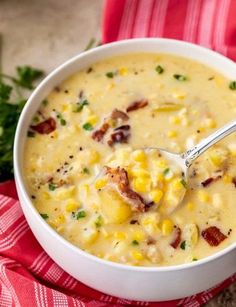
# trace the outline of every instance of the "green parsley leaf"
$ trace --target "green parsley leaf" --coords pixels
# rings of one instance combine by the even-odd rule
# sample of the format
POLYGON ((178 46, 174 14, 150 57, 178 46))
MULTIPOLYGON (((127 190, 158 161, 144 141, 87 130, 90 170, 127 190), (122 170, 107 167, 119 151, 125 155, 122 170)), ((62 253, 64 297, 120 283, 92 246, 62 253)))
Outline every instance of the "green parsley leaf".
POLYGON ((187 77, 183 75, 178 74, 174 74, 173 77, 179 81, 186 81, 187 79, 187 77))
POLYGON ((139 242, 137 240, 133 240, 132 243, 132 245, 136 246, 134 245, 139 245, 139 242))
POLYGON ((84 106, 89 105, 89 103, 86 99, 84 100, 78 104, 77 103, 73 111, 73 112, 77 113, 82 111, 84 107, 84 106))
POLYGON ((77 213, 76 218, 77 220, 82 218, 86 217, 86 212, 83 210, 81 210, 77 213))
POLYGON ((183 179, 181 179, 180 183, 181 181, 181 183, 184 187, 185 188, 187 189, 187 184, 185 180, 183 179))
POLYGON ((98 228, 102 226, 103 220, 101 215, 99 215, 95 221, 95 226, 98 228))
POLYGON ((167 167, 163 172, 164 175, 167 175, 170 171, 169 167, 168 169, 167 167))
POLYGON ((86 167, 83 168, 83 173, 86 174, 90 174, 90 172, 88 168, 86 167))
POLYGON ((192 261, 198 261, 198 259, 196 258, 192 258, 192 261))
POLYGON ((35 137, 35 132, 29 130, 27 133, 27 137, 31 137, 31 138, 35 137))
POLYGON ((186 241, 183 241, 180 246, 181 249, 184 250, 186 249, 186 241))
POLYGON ((155 69, 158 74, 162 74, 164 71, 163 67, 159 65, 158 66, 157 65, 155 69))
POLYGON ((49 182, 48 187, 50 191, 54 191, 57 187, 58 186, 52 183, 50 183, 49 182))
POLYGON ((48 100, 46 99, 45 98, 42 102, 43 106, 47 106, 48 104, 48 100))
POLYGON ((48 214, 42 213, 40 213, 41 217, 46 220, 47 219, 49 218, 48 214))
POLYGON ((86 123, 82 126, 84 130, 90 131, 93 130, 93 126, 89 123, 88 122, 86 123))
POLYGON ((114 73, 112 72, 107 72, 106 75, 108 78, 113 78, 114 77, 114 73))
POLYGON ((13 87, 12 89, 12 86, 10 86, 2 82, 0 82, 0 103, 5 103, 9 102, 9 101, 13 87))
POLYGON ((60 124, 63 126, 65 126, 67 123, 65 119, 61 118, 60 120, 60 124))
POLYGON ((232 90, 236 90, 236 81, 231 81, 229 85, 229 88, 232 90))
POLYGON ((34 89, 33 82, 44 75, 44 74, 42 70, 36 69, 26 65, 27 66, 21 66, 17 67, 16 72, 17 70, 17 78, 14 78, 14 82, 24 88, 29 89, 34 89))

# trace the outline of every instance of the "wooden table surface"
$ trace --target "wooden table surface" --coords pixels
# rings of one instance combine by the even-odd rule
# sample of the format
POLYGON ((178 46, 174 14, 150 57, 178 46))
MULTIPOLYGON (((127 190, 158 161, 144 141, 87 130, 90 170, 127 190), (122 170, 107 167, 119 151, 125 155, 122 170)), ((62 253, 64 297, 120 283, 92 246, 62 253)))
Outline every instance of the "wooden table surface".
MULTIPOLYGON (((12 73, 17 65, 21 65, 28 64, 43 69, 48 73, 66 60, 82 51, 92 37, 100 39, 102 0, 4 0, 0 0, 0 33, 2 40, 2 48, 1 53, 3 70, 7 73, 12 73)), ((236 283, 208 302, 205 306, 210 307, 236 307, 236 283)))

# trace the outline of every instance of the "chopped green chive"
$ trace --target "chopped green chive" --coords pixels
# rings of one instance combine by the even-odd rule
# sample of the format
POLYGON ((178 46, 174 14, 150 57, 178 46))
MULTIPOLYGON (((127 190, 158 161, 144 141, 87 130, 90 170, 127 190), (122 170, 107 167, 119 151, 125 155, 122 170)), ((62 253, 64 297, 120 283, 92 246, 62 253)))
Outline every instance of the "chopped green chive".
POLYGON ((89 131, 93 130, 93 126, 89 123, 85 123, 82 127, 84 128, 82 129, 89 131))
POLYGON ((187 188, 187 184, 185 180, 183 179, 181 179, 180 183, 181 181, 181 184, 185 187, 183 188, 187 188))
POLYGON ((192 258, 192 261, 198 261, 198 259, 196 258, 192 258))
POLYGON ((28 131, 27 134, 28 137, 35 137, 35 133, 32 131, 28 131))
POLYGON ((95 224, 97 228, 101 227, 103 222, 102 216, 100 214, 95 221, 95 224))
POLYGON ((77 104, 76 105, 73 111, 74 112, 76 113, 81 112, 84 107, 84 106, 89 105, 89 102, 87 100, 83 100, 83 101, 77 104))
POLYGON ((183 241, 180 246, 181 249, 184 250, 186 249, 186 241, 183 241))
POLYGON ((48 100, 46 99, 45 98, 42 102, 43 106, 47 106, 48 104, 48 100))
POLYGON ((159 65, 158 66, 157 65, 155 69, 158 74, 162 74, 164 71, 163 67, 159 65))
POLYGON ((86 167, 83 168, 83 173, 85 174, 89 174, 90 172, 88 168, 86 167))
POLYGON ((108 78, 113 78, 114 77, 114 73, 112 72, 107 72, 106 75, 108 78))
POLYGON ((77 220, 82 218, 86 217, 86 212, 83 210, 82 210, 78 212, 76 216, 76 218, 77 220))
POLYGON ((229 88, 232 90, 236 90, 236 81, 232 81, 231 83, 230 81, 229 88))
POLYGON ((42 213, 40 213, 41 217, 46 220, 47 219, 49 218, 48 214, 42 213))
POLYGON ((186 81, 187 79, 187 77, 183 75, 178 74, 174 74, 173 77, 179 81, 186 81))
POLYGON ((57 187, 55 184, 51 183, 50 184, 49 182, 48 187, 50 191, 54 191, 57 187))
POLYGON ((166 168, 163 172, 164 175, 167 175, 169 173, 170 169, 168 168, 166 168))
POLYGON ((132 243, 132 245, 137 246, 135 245, 139 245, 139 242, 137 240, 133 240, 132 243))
POLYGON ((65 119, 61 118, 60 120, 60 124, 63 126, 65 126, 67 123, 65 119))
POLYGON ((33 119, 34 124, 35 123, 38 123, 40 120, 38 116, 35 116, 33 119))

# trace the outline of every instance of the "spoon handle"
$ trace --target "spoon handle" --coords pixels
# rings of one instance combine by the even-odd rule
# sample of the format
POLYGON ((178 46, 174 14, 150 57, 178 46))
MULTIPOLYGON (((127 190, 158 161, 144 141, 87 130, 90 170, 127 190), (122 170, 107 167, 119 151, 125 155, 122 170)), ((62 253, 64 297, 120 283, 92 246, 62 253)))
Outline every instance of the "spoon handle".
POLYGON ((185 161, 185 166, 190 167, 193 161, 210 147, 228 135, 236 131, 236 121, 234 121, 230 123, 217 130, 209 136, 208 137, 204 139, 193 148, 182 154, 182 157, 185 161))

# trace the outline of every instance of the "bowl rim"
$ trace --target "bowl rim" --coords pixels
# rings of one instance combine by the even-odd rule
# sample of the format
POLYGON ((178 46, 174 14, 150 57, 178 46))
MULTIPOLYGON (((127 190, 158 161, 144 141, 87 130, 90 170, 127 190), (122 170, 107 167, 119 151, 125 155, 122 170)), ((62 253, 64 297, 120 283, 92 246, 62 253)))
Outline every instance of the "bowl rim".
MULTIPOLYGON (((49 225, 40 215, 34 206, 28 193, 27 192, 23 177, 23 173, 20 167, 21 161, 19 150, 20 144, 22 141, 22 128, 26 116, 37 95, 51 79, 60 74, 68 66, 78 61, 82 61, 84 57, 118 46, 138 44, 144 44, 148 42, 160 44, 171 44, 173 47, 177 45, 181 47, 193 49, 209 56, 213 56, 231 65, 236 67, 236 63, 224 56, 212 50, 192 43, 173 39, 161 38, 138 38, 134 39, 128 39, 110 43, 103 45, 87 51, 82 52, 66 61, 55 69, 47 76, 42 81, 36 88, 30 96, 22 112, 17 126, 14 143, 14 174, 18 193, 22 196, 24 203, 28 208, 41 227, 41 231, 49 232, 55 239, 60 241, 60 243, 80 256, 86 257, 89 260, 94 261, 98 264, 127 271, 146 272, 150 272, 154 273, 161 272, 171 272, 189 269, 208 264, 210 262, 217 260, 230 252, 236 248, 236 241, 225 248, 211 255, 197 261, 168 266, 155 266, 151 267, 139 266, 133 266, 109 261, 95 256, 89 253, 84 251, 79 247, 74 245, 69 241, 64 238, 51 227, 49 225)), ((129 51, 120 55, 140 52, 149 53, 156 53, 153 51, 129 51)), ((181 55, 169 52, 159 52, 162 53, 172 54, 181 57, 181 55)), ((195 58, 195 60, 207 66, 206 64, 195 58)), ((113 57, 112 55, 104 57, 105 58, 113 57)), ((207 65, 211 68, 217 70, 210 65, 207 65)), ((191 57, 194 60, 194 57, 191 57)))

